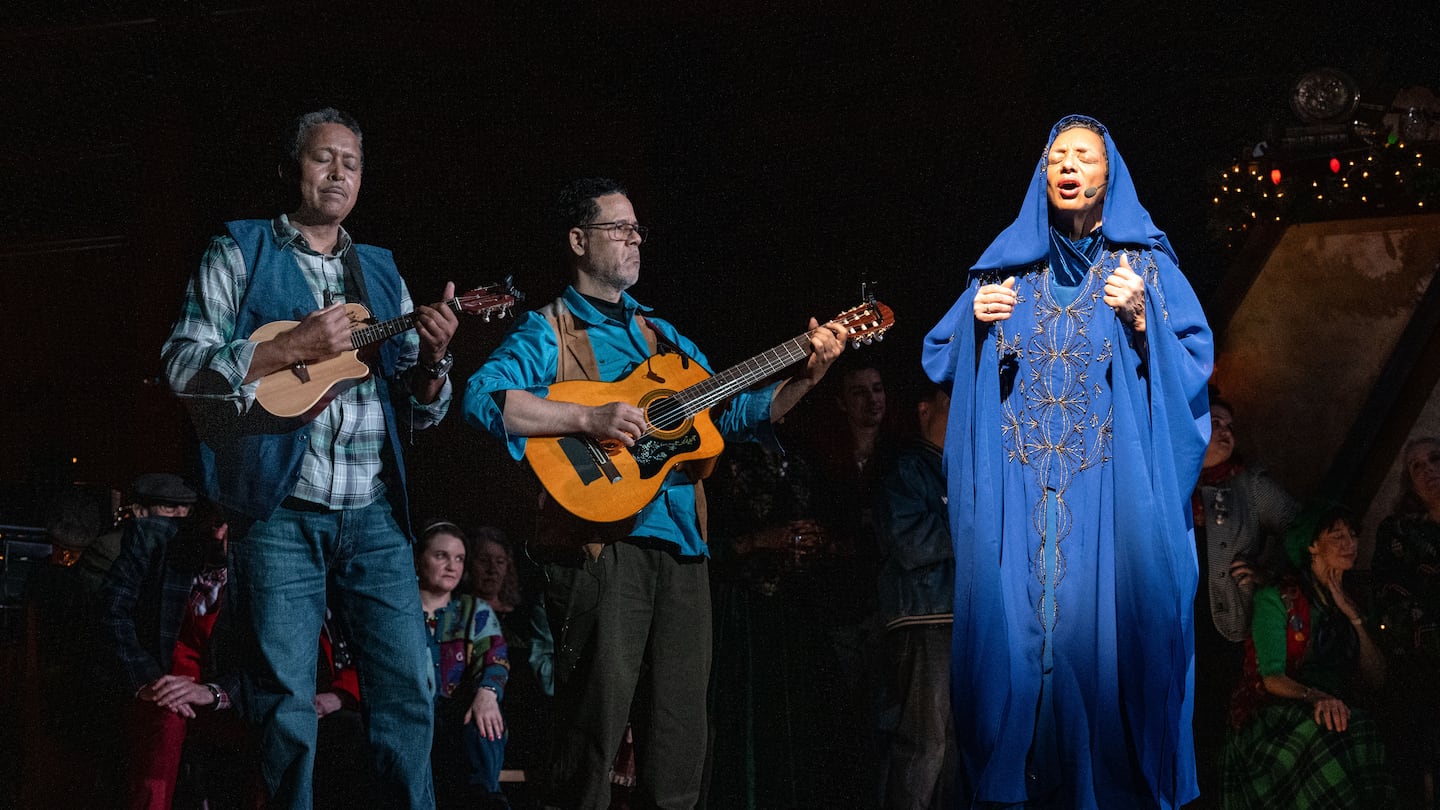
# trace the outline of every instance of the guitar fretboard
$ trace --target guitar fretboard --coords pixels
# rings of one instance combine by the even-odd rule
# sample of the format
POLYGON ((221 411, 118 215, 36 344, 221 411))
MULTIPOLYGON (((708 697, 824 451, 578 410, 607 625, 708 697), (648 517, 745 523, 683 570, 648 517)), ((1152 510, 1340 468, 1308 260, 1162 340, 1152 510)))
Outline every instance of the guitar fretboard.
POLYGON ((809 333, 792 339, 685 389, 677 393, 672 399, 682 405, 687 417, 706 410, 763 379, 807 357, 810 352, 809 333))
MULTIPOLYGON (((417 316, 413 312, 396 318, 354 330, 351 335, 352 348, 357 349, 379 342, 414 328, 417 316)), ((452 299, 443 303, 458 314, 463 311, 457 299, 452 299)))

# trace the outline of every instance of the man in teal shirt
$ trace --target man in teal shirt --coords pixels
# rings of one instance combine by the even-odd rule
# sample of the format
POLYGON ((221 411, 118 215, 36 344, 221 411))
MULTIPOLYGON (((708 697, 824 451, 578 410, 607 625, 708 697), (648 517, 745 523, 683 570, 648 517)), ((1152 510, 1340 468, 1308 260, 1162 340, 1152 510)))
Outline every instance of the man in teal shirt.
MULTIPOLYGON (((549 566, 548 602, 558 644, 557 703, 560 721, 546 788, 548 805, 566 808, 606 808, 610 800, 609 770, 623 736, 642 665, 648 660, 653 687, 643 714, 651 719, 642 736, 639 787, 642 802, 659 808, 692 809, 698 800, 707 743, 706 694, 711 654, 711 625, 707 557, 694 483, 679 469, 672 471, 624 540, 582 551, 581 540, 549 566)), ((629 446, 647 429, 644 410, 624 401, 591 406, 546 399, 551 384, 561 379, 590 378, 608 382, 622 379, 651 355, 652 340, 679 351, 708 370, 708 361, 695 345, 625 292, 639 277, 640 247, 646 235, 623 188, 611 180, 587 179, 570 184, 561 194, 560 211, 566 232, 571 284, 557 302, 525 316, 469 382, 464 406, 465 420, 503 440, 516 460, 524 455, 526 437, 580 434, 629 446)), ((811 353, 787 380, 735 395, 713 415, 717 429, 729 440, 766 439, 771 425, 817 383, 845 346, 841 327, 810 320, 811 353)))

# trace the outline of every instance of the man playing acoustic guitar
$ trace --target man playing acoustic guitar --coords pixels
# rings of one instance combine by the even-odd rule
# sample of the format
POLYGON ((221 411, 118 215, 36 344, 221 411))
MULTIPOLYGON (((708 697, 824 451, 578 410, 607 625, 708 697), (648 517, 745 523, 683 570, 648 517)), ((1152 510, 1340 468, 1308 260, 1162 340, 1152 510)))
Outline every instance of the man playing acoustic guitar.
MULTIPOLYGON (((648 705, 638 706, 639 758, 640 804, 673 810, 689 810, 698 802, 707 742, 706 693, 711 657, 711 608, 700 490, 683 464, 670 469, 653 498, 637 513, 625 539, 581 550, 586 536, 578 532, 569 553, 549 565, 548 607, 556 629, 558 734, 547 779, 547 806, 603 810, 610 802, 609 770, 624 733, 642 666, 648 659, 651 687, 648 705)), ((645 366, 653 353, 677 353, 708 370, 708 361, 694 344, 625 293, 639 278, 641 244, 646 235, 623 188, 611 180, 587 179, 570 184, 560 195, 560 213, 566 234, 571 284, 558 300, 521 318, 511 333, 469 381, 464 410, 467 421, 505 441, 514 458, 524 456, 527 437, 582 436, 596 441, 580 446, 623 454, 656 429, 643 409, 625 400, 590 404, 547 399, 552 384, 569 380, 616 381, 645 366)), ((727 440, 769 438, 769 427, 818 382, 845 346, 845 330, 836 322, 822 326, 810 319, 806 356, 785 381, 736 393, 713 411, 714 424, 727 440)), ((594 466, 615 469, 602 458, 594 466)))
POLYGON ((356 203, 363 163, 360 126, 345 114, 328 107, 296 119, 279 170, 301 201, 290 216, 232 222, 213 240, 186 292, 184 307, 163 350, 167 381, 190 404, 201 445, 205 494, 225 507, 231 525, 234 607, 247 637, 243 662, 254 690, 245 702, 247 715, 260 726, 261 773, 273 807, 310 807, 317 728, 314 694, 318 638, 325 615, 327 577, 350 621, 363 684, 373 761, 388 793, 375 799, 378 807, 434 807, 429 757, 432 720, 430 663, 410 550, 400 419, 422 429, 443 419, 451 399, 449 342, 458 324, 455 314, 441 305, 414 307, 389 251, 353 242, 341 225, 356 203), (376 318, 391 319, 415 311, 415 327, 383 341, 369 376, 331 399, 313 418, 280 418, 265 412, 254 400, 259 380, 273 373, 308 375, 307 365, 354 348, 345 301, 365 303, 376 318), (265 323, 294 318, 300 323, 262 343, 248 337, 265 323))

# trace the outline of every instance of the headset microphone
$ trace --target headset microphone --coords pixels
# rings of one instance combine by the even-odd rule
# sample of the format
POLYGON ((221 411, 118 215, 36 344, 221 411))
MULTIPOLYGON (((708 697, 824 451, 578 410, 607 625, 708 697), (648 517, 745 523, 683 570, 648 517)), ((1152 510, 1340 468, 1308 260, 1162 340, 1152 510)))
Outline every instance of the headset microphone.
POLYGON ((1102 183, 1098 185, 1086 188, 1083 193, 1084 197, 1088 199, 1092 199, 1109 183, 1102 183))

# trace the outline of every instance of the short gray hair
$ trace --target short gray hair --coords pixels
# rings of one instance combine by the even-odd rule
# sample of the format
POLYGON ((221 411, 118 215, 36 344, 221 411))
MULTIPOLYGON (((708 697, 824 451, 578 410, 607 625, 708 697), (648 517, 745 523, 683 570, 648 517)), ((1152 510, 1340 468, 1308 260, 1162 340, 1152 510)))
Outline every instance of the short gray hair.
POLYGON ((285 145, 288 150, 287 156, 292 166, 299 166, 301 154, 313 129, 323 124, 332 123, 344 126, 353 132, 361 149, 361 164, 363 168, 363 135, 359 124, 351 115, 332 107, 325 107, 299 116, 292 122, 285 145))

